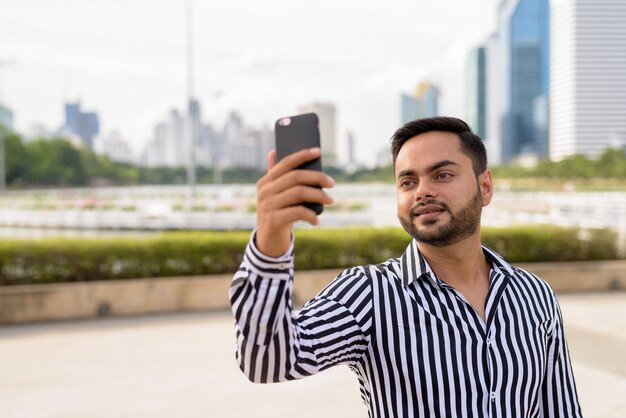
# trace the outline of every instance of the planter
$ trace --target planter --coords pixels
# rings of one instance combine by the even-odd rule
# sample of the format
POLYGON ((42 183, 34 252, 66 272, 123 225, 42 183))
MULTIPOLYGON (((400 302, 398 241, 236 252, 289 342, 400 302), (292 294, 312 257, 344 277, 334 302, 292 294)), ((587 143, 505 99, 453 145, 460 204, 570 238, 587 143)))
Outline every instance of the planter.
MULTIPOLYGON (((229 309, 228 290, 232 275, 205 276, 87 282, 37 285, 0 286, 0 324, 93 318, 113 315, 117 316, 225 309, 229 309)), ((548 282, 556 292, 582 292, 626 289, 626 260, 614 261, 541 263, 518 264, 519 266, 533 272, 548 282)), ((299 306, 312 297, 341 270, 297 271, 294 289, 294 303, 299 306)))

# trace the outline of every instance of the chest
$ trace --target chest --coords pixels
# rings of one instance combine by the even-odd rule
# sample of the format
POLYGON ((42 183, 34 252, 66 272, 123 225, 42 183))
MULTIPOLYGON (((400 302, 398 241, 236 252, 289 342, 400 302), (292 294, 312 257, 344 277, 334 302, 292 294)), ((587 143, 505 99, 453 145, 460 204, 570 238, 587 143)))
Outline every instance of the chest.
POLYGON ((442 394, 456 393, 463 395, 456 401, 473 407, 480 404, 483 412, 500 397, 534 399, 530 394, 538 394, 544 377, 548 343, 550 338, 554 319, 546 311, 536 307, 530 295, 519 294, 510 286, 496 293, 490 292, 485 300, 482 294, 485 311, 484 319, 458 291, 425 285, 400 289, 381 285, 374 293, 373 338, 367 362, 363 370, 366 374, 385 370, 389 377, 397 382, 399 389, 436 408, 442 394))
POLYGON ((517 344, 546 342, 554 318, 548 306, 537 302, 536 296, 515 285, 505 283, 473 290, 465 289, 460 290, 447 285, 437 286, 427 282, 423 282, 400 288, 381 282, 373 291, 374 325, 377 338, 388 338, 390 333, 399 335, 404 333, 406 337, 416 341, 422 340, 426 343, 439 339, 444 340, 451 339, 469 342, 474 341, 478 345, 500 341, 512 348, 517 344), (485 310, 481 316, 475 308, 478 304, 485 310))
POLYGON ((442 291, 452 292, 454 297, 455 298, 465 302, 471 306, 484 322, 486 319, 485 309, 486 303, 489 293, 489 284, 486 280, 477 283, 473 286, 469 286, 462 283, 457 283, 450 286, 446 286, 442 291))

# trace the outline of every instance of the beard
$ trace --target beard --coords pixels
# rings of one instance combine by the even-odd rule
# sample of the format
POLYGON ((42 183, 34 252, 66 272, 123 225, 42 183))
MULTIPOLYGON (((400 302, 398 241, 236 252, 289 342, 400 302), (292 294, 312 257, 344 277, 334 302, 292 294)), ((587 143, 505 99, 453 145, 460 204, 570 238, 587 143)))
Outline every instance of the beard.
MULTIPOLYGON (((433 199, 416 205, 410 209, 408 218, 398 215, 399 220, 405 230, 418 242, 438 247, 444 247, 460 241, 473 235, 479 228, 482 209, 482 195, 479 187, 477 192, 469 202, 457 212, 453 213, 447 204, 433 199), (432 231, 420 230, 414 221, 416 218, 415 211, 421 207, 432 204, 440 207, 450 214, 451 219, 445 224, 437 226, 432 231)), ((426 225, 434 225, 437 221, 426 222, 426 225)))

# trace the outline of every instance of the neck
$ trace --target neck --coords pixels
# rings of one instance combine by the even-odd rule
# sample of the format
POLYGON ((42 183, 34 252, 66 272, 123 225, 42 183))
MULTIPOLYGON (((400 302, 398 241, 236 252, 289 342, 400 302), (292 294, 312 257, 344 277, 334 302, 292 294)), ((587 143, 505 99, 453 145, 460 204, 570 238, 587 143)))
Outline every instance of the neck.
POLYGON ((417 244, 421 253, 426 259, 438 277, 450 284, 461 282, 468 285, 481 281, 488 280, 490 265, 482 250, 480 239, 480 233, 478 232, 468 238, 448 246, 442 247, 438 247, 421 243, 417 244))

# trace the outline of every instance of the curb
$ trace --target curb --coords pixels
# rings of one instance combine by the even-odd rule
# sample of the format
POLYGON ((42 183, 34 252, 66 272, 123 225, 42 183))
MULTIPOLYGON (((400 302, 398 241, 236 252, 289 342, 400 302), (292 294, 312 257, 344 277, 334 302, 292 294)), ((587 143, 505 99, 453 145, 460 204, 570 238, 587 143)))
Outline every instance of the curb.
MULTIPOLYGON (((72 283, 8 286, 0 287, 0 325, 116 316, 229 309, 228 289, 232 276, 227 275, 139 279, 72 283)), ((556 292, 588 292, 626 289, 626 260, 607 261, 543 263, 519 263, 518 266, 534 273, 549 283, 556 292)), ((296 272, 293 297, 295 306, 300 306, 316 294, 339 273, 341 269, 296 272)))

